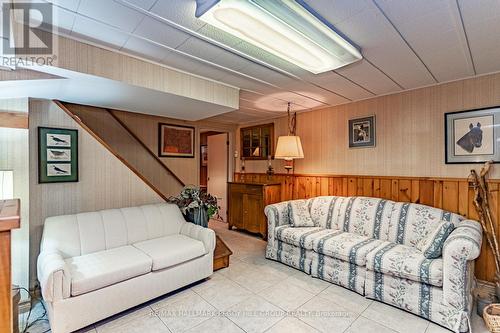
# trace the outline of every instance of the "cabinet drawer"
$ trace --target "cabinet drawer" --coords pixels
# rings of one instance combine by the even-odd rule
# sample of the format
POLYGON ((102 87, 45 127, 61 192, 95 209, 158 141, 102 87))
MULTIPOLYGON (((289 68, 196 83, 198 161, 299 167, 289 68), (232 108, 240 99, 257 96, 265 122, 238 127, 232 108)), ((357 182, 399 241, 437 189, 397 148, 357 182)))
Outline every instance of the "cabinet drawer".
POLYGON ((247 185, 249 184, 242 185, 238 185, 232 184, 234 185, 231 185, 230 191, 236 193, 241 193, 248 194, 261 195, 262 193, 262 186, 256 185, 247 185))

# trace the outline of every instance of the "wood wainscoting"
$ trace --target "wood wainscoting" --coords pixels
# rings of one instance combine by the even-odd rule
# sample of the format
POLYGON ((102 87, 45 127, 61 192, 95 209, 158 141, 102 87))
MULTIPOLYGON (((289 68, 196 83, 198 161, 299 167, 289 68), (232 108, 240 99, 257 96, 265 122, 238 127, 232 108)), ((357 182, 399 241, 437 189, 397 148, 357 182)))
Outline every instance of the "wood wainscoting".
MULTIPOLYGON (((293 199, 309 198, 324 195, 353 196, 364 196, 377 197, 397 201, 419 203, 439 208, 456 213, 468 218, 477 220, 477 214, 472 202, 474 193, 467 179, 450 178, 418 177, 363 176, 355 175, 331 175, 277 174, 270 176, 264 173, 235 173, 234 180, 238 182, 281 182, 281 197, 283 201, 293 199)), ((495 267, 492 253, 484 240, 482 247, 482 252, 476 263, 476 277, 482 280, 493 281, 495 276, 495 267)), ((500 213, 500 194, 499 189, 500 179, 489 180, 491 199, 490 204, 497 228, 498 237, 500 237, 499 227, 500 213)))

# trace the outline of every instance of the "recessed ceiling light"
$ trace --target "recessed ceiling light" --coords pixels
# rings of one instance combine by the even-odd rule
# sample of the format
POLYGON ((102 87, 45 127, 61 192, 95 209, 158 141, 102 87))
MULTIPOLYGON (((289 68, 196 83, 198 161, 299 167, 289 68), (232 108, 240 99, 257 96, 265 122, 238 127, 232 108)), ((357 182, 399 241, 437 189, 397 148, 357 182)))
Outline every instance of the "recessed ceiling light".
POLYGON ((205 22, 269 52, 315 74, 332 70, 360 60, 362 56, 359 50, 337 32, 325 21, 302 1, 286 0, 277 1, 261 0, 197 0, 196 16, 205 22))

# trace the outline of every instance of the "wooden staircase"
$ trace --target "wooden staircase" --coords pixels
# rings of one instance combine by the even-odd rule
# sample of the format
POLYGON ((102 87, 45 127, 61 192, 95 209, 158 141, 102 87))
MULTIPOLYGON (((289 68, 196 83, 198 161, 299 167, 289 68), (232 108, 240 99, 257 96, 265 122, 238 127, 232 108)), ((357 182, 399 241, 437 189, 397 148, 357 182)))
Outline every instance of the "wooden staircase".
POLYGON ((178 194, 185 185, 183 181, 166 165, 118 116, 114 110, 75 104, 57 101, 53 101, 71 117, 85 130, 104 146, 161 197, 166 200, 171 196, 178 194))

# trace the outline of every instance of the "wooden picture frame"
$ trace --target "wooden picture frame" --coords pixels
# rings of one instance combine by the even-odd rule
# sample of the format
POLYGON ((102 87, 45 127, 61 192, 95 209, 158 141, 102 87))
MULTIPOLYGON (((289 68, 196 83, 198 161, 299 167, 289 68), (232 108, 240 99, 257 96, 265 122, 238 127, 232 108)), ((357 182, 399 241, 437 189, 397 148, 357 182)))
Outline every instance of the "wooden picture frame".
POLYGON ((78 131, 74 129, 69 129, 45 127, 38 127, 38 183, 45 183, 79 182, 78 152, 78 131))
POLYGON ((444 113, 445 137, 445 164, 464 164, 483 163, 490 160, 496 163, 500 163, 500 130, 497 129, 500 125, 500 106, 484 108, 444 113))
POLYGON ((376 119, 375 115, 365 117, 361 118, 351 119, 348 122, 348 132, 349 148, 374 148, 376 145, 376 119))
POLYGON ((191 126, 180 125, 161 123, 159 123, 158 132, 158 157, 194 158, 195 154, 195 128, 191 126))
POLYGON ((267 123, 267 124, 245 127, 240 129, 240 158, 247 160, 267 160, 269 155, 274 158, 275 141, 274 134, 274 123, 267 123), (254 133, 258 137, 256 140, 252 137, 254 133))

